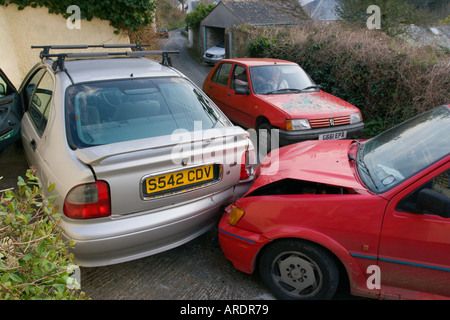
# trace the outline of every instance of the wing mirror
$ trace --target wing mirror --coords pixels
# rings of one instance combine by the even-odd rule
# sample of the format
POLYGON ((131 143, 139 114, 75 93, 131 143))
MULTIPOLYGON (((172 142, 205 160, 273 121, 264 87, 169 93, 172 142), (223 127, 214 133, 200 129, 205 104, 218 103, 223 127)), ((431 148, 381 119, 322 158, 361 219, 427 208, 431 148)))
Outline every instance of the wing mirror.
POLYGON ((236 88, 235 90, 235 94, 240 95, 248 95, 250 94, 250 90, 247 88, 236 88))

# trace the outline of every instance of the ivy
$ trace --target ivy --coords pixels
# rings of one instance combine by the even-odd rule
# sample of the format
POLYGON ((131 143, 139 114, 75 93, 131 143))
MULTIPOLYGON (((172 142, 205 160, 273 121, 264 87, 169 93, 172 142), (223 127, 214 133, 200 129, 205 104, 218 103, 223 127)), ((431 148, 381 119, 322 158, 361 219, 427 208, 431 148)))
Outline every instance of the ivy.
MULTIPOLYGON (((130 30, 135 31, 141 26, 149 25, 153 20, 153 13, 156 8, 155 0, 112 0, 100 1, 78 0, 76 4, 80 9, 81 13, 81 18, 90 21, 95 17, 104 20, 109 21, 111 26, 116 28, 115 34, 119 30, 130 30)), ((67 8, 75 3, 72 0, 0 0, 0 5, 7 6, 12 3, 17 4, 20 11, 29 6, 33 8, 40 7, 47 7, 49 13, 60 14, 65 18, 71 17, 72 13, 67 13, 67 8)))
POLYGON ((215 4, 211 4, 207 5, 203 3, 200 3, 200 4, 196 6, 195 10, 191 11, 186 17, 185 20, 188 26, 193 29, 197 30, 200 26, 201 21, 217 6, 215 4))

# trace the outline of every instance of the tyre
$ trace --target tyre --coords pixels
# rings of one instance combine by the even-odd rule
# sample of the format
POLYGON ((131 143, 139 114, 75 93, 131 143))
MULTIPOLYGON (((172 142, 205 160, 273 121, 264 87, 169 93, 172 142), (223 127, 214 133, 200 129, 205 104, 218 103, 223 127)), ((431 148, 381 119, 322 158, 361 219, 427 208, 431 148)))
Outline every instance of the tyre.
POLYGON ((275 297, 285 300, 322 300, 331 299, 334 295, 337 289, 339 281, 339 272, 335 263, 328 253, 322 248, 316 245, 310 243, 297 240, 286 240, 274 243, 264 251, 261 257, 259 267, 260 274, 263 281, 275 297))

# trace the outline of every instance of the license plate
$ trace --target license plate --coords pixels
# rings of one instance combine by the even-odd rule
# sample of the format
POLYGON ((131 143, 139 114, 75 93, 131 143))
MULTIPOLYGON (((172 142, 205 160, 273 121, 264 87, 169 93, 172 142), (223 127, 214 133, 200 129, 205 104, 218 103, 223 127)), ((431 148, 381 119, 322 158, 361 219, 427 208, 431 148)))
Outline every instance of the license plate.
POLYGON ((181 192, 195 188, 199 188, 219 180, 221 167, 220 165, 209 165, 205 166, 197 167, 184 170, 145 178, 143 186, 143 192, 145 198, 181 192))
POLYGON ((337 131, 339 132, 335 132, 324 134, 319 135, 319 140, 335 140, 342 139, 346 138, 347 134, 347 132, 345 131, 337 131))

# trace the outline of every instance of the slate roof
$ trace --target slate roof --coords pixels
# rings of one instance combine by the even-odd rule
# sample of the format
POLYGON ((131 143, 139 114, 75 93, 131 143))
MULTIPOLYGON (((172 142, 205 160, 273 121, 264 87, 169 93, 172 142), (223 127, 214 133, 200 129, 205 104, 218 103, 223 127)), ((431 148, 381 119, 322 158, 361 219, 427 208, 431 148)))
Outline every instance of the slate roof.
POLYGON ((318 20, 338 20, 340 19, 336 12, 336 6, 340 4, 338 0, 299 0, 304 9, 313 19, 318 20))
POLYGON ((310 19, 309 17, 302 8, 297 0, 269 1, 271 0, 243 0, 239 1, 235 0, 222 0, 222 4, 226 6, 243 23, 253 25, 272 25, 295 24, 299 24, 306 20, 310 19))

